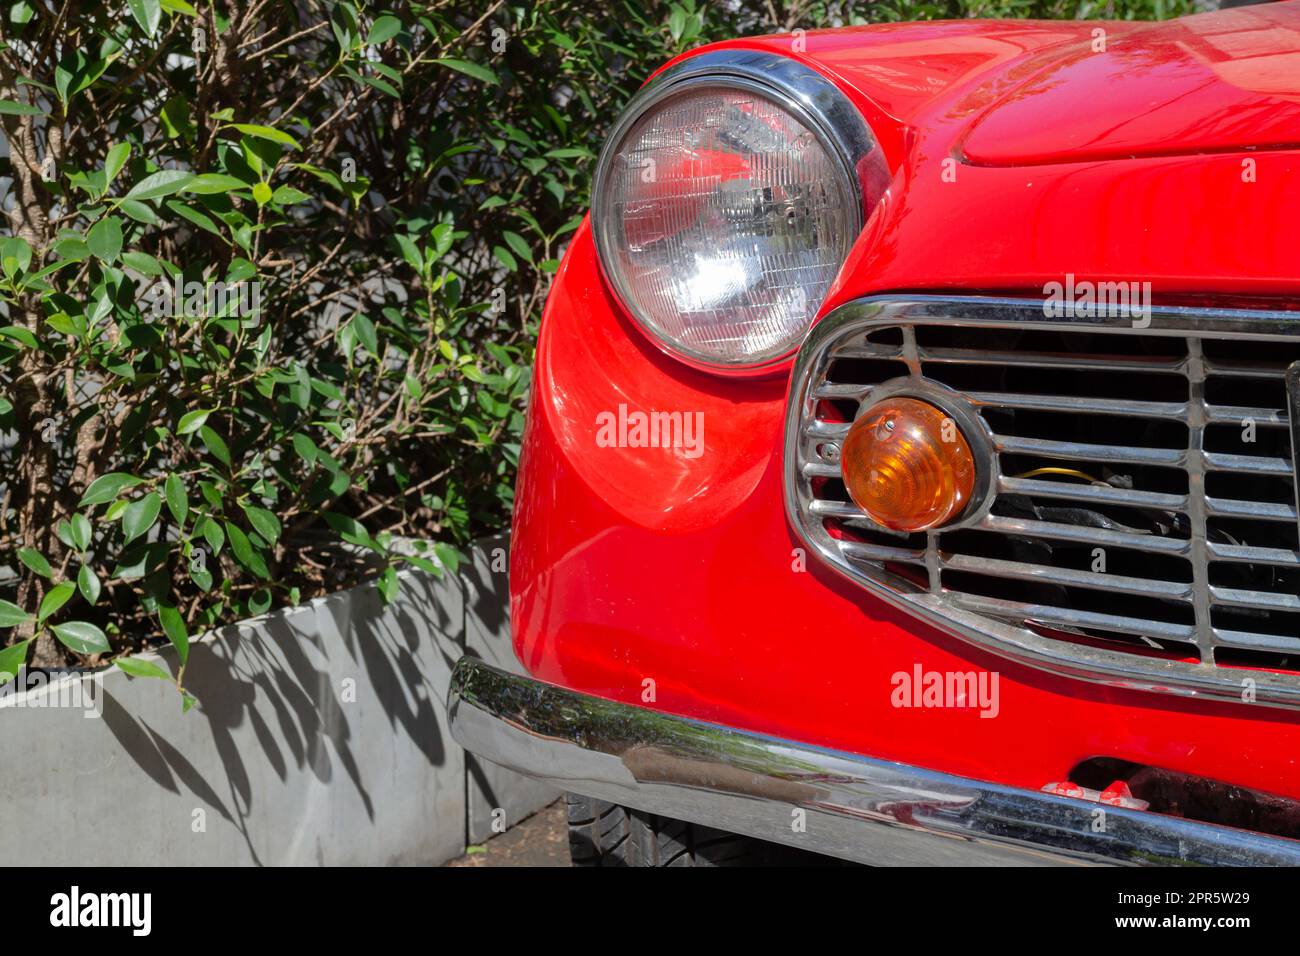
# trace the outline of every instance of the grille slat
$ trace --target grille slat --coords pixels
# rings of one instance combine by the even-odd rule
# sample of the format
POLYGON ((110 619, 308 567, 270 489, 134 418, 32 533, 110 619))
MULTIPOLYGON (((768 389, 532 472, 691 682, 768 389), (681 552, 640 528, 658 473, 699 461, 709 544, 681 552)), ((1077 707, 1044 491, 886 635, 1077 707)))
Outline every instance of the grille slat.
POLYGON ((1295 505, 1279 503, 1231 500, 1206 497, 1205 502, 1207 514, 1215 516, 1290 522, 1294 524, 1297 518, 1295 505))
POLYGON ((992 439, 998 451, 1009 454, 1033 455, 1079 461, 1097 461, 1121 464, 1161 465, 1171 467, 1183 467, 1186 462, 1186 451, 1179 449, 1125 447, 1060 441, 995 434, 992 439))
POLYGON ((820 461, 810 461, 805 464, 803 468, 804 474, 810 477, 836 478, 840 477, 840 470, 839 466, 820 461))
POLYGON ((1204 456, 1207 467, 1211 470, 1246 474, 1267 475, 1288 478, 1292 476, 1293 470, 1289 461, 1282 458, 1240 455, 1223 453, 1205 452, 1204 456))
POLYGON ((1226 361, 1206 361, 1206 377, 1222 375, 1237 378, 1278 379, 1284 374, 1284 368, 1278 367, 1260 367, 1242 362, 1226 361))
POLYGON ((1211 542, 1208 547, 1212 558, 1219 561, 1250 563, 1258 563, 1270 565, 1300 567, 1300 552, 1286 550, 1222 544, 1211 542))
POLYGON ((1192 640, 1195 631, 1192 626, 1092 612, 1074 610, 964 594, 953 594, 950 599, 956 604, 967 609, 987 614, 1067 628, 1090 628, 1137 636, 1187 642, 1192 640))
POLYGON ((924 551, 920 550, 890 547, 853 541, 843 541, 840 545, 841 551, 847 556, 858 560, 877 561, 893 561, 909 563, 913 563, 924 560, 924 551))
POLYGON ((1159 418, 1182 421, 1186 416, 1187 408, 1185 403, 1116 400, 1110 399, 1047 395, 1000 393, 972 391, 965 394, 976 404, 1004 408, 1058 412, 1068 414, 1091 413, 1107 415, 1159 418))
POLYGON ((996 366, 1025 366, 1033 368, 1097 371, 1137 371, 1170 374, 1182 373, 1186 363, 1179 358, 1160 362, 1114 357, 1085 357, 1045 354, 1026 355, 1014 352, 935 348, 931 349, 921 348, 918 352, 919 360, 928 363, 987 365, 996 366))
POLYGON ((1006 493, 1042 497, 1174 511, 1184 511, 1188 506, 1188 497, 1184 495, 1172 495, 1087 484, 1080 484, 1003 476, 998 481, 1000 490, 1006 493))
POLYGON ((857 385, 850 383, 832 383, 828 382, 818 387, 815 393, 815 397, 823 399, 861 399, 872 387, 868 385, 857 385))
POLYGON ((1300 654, 1300 638, 1289 638, 1281 636, 1225 630, 1220 629, 1215 632, 1215 639, 1220 646, 1270 652, 1285 655, 1293 655, 1300 654))
POLYGON ((1208 423, 1240 426, 1248 421, 1260 426, 1284 426, 1289 423, 1285 410, 1272 408, 1237 406, 1207 405, 1205 409, 1208 423))
POLYGON ((995 577, 1027 581, 1049 580, 1054 583, 1116 591, 1123 593, 1186 600, 1191 598, 1191 584, 1154 580, 1110 574, 1103 574, 1058 567, 1047 569, 1039 565, 993 559, 982 556, 951 554, 946 556, 940 554, 940 569, 962 571, 995 577))
POLYGON ((865 518, 865 514, 854 504, 847 502, 816 499, 811 501, 809 507, 810 513, 821 516, 847 519, 858 518, 865 518))
POLYGON ((1300 597, 1294 594, 1212 587, 1210 593, 1212 602, 1221 605, 1268 610, 1283 610, 1300 611, 1300 597))
POLYGON ((807 427, 805 434, 811 439, 842 440, 847 435, 852 423, 842 422, 830 422, 815 420, 807 427))
POLYGON ((1186 540, 1116 531, 1108 529, 1076 525, 1070 525, 1027 519, 1008 518, 992 515, 984 518, 977 528, 1034 538, 1043 538, 1104 547, 1108 546, 1157 553, 1182 555, 1188 552, 1189 544, 1186 540))
POLYGON ((1154 308, 1150 324, 1046 320, 1038 301, 920 298, 904 301, 876 300, 859 312, 848 306, 824 320, 809 338, 796 368, 787 440, 792 516, 822 554, 869 588, 938 624, 951 608, 954 634, 1068 674, 1150 689, 1180 687, 1233 699, 1246 679, 1263 683, 1264 697, 1300 707, 1300 528, 1284 378, 1289 365, 1300 360, 1300 322, 1282 314, 1154 308), (963 403, 982 426, 995 460, 988 491, 952 525, 910 538, 877 528, 844 493, 836 444, 846 438, 854 411, 869 406, 881 385, 884 395, 907 394, 963 403))

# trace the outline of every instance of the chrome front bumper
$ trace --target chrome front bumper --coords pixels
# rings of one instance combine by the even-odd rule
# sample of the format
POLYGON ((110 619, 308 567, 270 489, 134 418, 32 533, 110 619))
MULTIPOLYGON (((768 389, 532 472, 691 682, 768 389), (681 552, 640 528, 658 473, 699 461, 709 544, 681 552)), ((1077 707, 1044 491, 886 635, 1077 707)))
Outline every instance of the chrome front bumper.
POLYGON ((1003 786, 821 748, 600 699, 496 669, 472 658, 462 658, 453 672, 448 704, 451 735, 469 751, 500 765, 573 792, 834 857, 875 865, 1041 865, 1045 864, 1212 865, 1300 865, 1300 842, 1286 839, 1003 786))

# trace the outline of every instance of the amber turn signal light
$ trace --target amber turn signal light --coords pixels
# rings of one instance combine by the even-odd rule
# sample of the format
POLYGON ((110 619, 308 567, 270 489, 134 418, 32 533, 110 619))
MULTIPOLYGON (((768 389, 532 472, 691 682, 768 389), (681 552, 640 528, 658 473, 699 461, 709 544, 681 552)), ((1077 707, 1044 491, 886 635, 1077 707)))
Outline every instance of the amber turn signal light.
POLYGON ((850 496, 876 523, 893 530, 913 532, 936 528, 956 518, 968 503, 975 483, 976 464, 969 445, 954 420, 937 407, 916 399, 901 397, 883 400, 859 415, 841 448, 841 473, 850 496))

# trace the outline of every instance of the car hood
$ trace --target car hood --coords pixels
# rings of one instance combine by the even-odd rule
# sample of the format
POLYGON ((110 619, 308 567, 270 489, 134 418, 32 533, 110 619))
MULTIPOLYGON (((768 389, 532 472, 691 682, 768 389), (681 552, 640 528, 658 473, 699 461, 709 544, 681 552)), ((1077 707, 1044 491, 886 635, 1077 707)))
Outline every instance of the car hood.
POLYGON ((973 165, 1025 165, 1290 148, 1300 145, 1300 0, 1224 10, 1157 23, 1125 21, 962 20, 879 25, 729 41, 718 46, 754 47, 804 60, 851 90, 895 164, 923 132, 946 135, 952 154, 973 165))
POLYGON ((967 163, 994 165, 1052 163, 1121 158, 1287 148, 1300 144, 1300 4, 1287 3, 1202 14, 1108 36, 1106 24, 1087 24, 1087 35, 1070 44, 1037 54, 1024 66, 1042 68, 1005 94, 973 122, 961 143, 961 154, 967 163))
POLYGON ((725 46, 761 49, 799 59, 835 80, 866 117, 891 168, 892 183, 869 217, 822 308, 863 296, 901 290, 1040 295, 1045 283, 1068 277, 1151 282, 1153 300, 1163 304, 1217 304, 1296 309, 1300 247, 1292 238, 1300 211, 1300 82, 1300 61, 1295 52, 1300 26, 1300 2, 1203 14, 1164 23, 1079 21, 956 21, 882 25, 729 41, 725 46), (1105 51, 1092 52, 1096 29, 1105 30, 1105 51))

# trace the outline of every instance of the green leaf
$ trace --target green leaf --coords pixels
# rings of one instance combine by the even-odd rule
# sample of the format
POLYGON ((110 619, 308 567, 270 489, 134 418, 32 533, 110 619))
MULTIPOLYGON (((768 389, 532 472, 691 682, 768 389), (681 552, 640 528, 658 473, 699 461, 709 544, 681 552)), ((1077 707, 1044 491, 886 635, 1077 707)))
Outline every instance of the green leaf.
POLYGON ((161 5, 160 0, 128 0, 128 5, 135 19, 148 36, 153 37, 157 30, 161 17, 161 5))
POLYGON ((246 534, 237 526, 228 521, 225 524, 226 533, 231 545, 232 552, 240 563, 247 565, 253 553, 251 543, 246 534))
POLYGON ((162 170, 146 177, 134 186, 123 199, 140 201, 161 197, 181 191, 195 178, 194 174, 179 170, 162 170))
POLYGON ((187 692, 181 692, 182 708, 182 713, 185 714, 189 712, 198 701, 194 696, 187 692))
POLYGON ((0 687, 14 679, 25 663, 27 650, 31 640, 25 640, 4 649, 0 649, 0 687))
POLYGON ((0 627, 6 628, 21 625, 31 617, 17 605, 7 600, 0 600, 0 627))
POLYGON ((83 565, 78 573, 77 586, 84 599, 91 605, 96 603, 101 592, 101 584, 93 569, 88 565, 83 565))
POLYGON ((38 348, 38 342, 36 338, 30 330, 24 327, 15 325, 0 327, 0 337, 11 338, 25 345, 27 348, 34 349, 38 348))
POLYGON ((112 572, 113 576, 128 580, 135 580, 143 577, 160 566, 171 552, 171 544, 165 540, 151 543, 141 541, 123 551, 112 572))
POLYGON ((439 561, 450 573, 455 574, 459 566, 461 558, 460 552, 450 545, 445 543, 439 542, 434 545, 434 552, 439 561))
POLYGON ((211 518, 206 518, 202 532, 205 540, 215 553, 219 554, 225 542, 225 534, 220 524, 211 518))
POLYGON ((178 435, 186 435, 199 430, 205 423, 212 411, 211 409, 202 409, 189 412, 182 416, 177 426, 176 431, 178 435))
POLYGON ((248 602, 248 609, 251 615, 260 615, 269 610, 272 603, 272 596, 270 590, 265 588, 260 588, 251 595, 248 602))
POLYGON ((212 218, 176 200, 167 200, 166 207, 195 225, 225 240, 225 236, 212 218))
POLYGON ((359 77, 362 82, 379 90, 387 95, 397 99, 401 98, 401 92, 392 84, 384 80, 377 77, 366 75, 359 77))
POLYGON ((149 678, 156 678, 170 681, 171 676, 164 670, 152 662, 133 657, 125 658, 118 658, 113 662, 118 668, 132 677, 149 678))
POLYGON ((92 535, 92 526, 87 517, 80 513, 76 513, 69 522, 69 530, 74 545, 78 551, 85 552, 89 547, 92 535))
POLYGON ((369 533, 362 524, 350 516, 335 512, 323 512, 326 522, 345 542, 366 547, 374 547, 374 543, 369 533))
POLYGON ((12 279, 27 271, 30 265, 33 253, 29 244, 20 237, 9 237, 0 242, 0 257, 5 275, 12 279))
POLYGON ((513 251, 531 264, 533 261, 532 253, 526 241, 516 233, 505 229, 501 235, 513 251))
POLYGON ((191 578, 200 589, 205 592, 209 591, 213 584, 213 577, 210 571, 205 568, 201 568, 191 565, 189 568, 189 574, 191 578))
POLYGON ((18 0, 10 6, 9 15, 10 22, 20 26, 30 22, 35 15, 35 11, 30 0, 18 0))
POLYGON ((223 439, 209 426, 205 424, 199 428, 200 438, 209 452, 228 468, 231 466, 231 459, 228 447, 223 439))
POLYGON ((376 583, 385 603, 390 603, 397 595, 399 588, 399 581, 395 567, 389 566, 382 573, 376 583))
POLYGON ((404 260, 418 272, 423 272, 424 264, 423 259, 417 247, 410 237, 397 232, 393 237, 401 252, 404 260))
POLYGON ((22 548, 17 551, 17 556, 21 562, 33 572, 48 579, 52 579, 53 571, 47 559, 39 552, 31 548, 22 548))
POLYGON ((359 313, 353 317, 350 323, 354 328, 358 340, 366 350, 374 357, 380 357, 377 333, 373 322, 365 314, 359 313))
POLYGON ((141 483, 142 479, 129 474, 115 472, 104 475, 92 482, 79 502, 79 508, 100 504, 113 500, 123 491, 141 483))
POLYGON ((559 159, 584 158, 589 158, 593 155, 590 150, 582 148, 559 148, 550 150, 544 155, 548 158, 559 159))
POLYGON ((165 484, 165 495, 168 509, 178 526, 184 526, 188 513, 188 500, 182 479, 173 472, 167 478, 165 484))
POLYGON ((122 514, 122 527, 127 544, 148 532, 154 525, 161 511, 162 501, 157 492, 150 492, 142 498, 129 503, 122 514))
POLYGON ((207 194, 226 193, 231 191, 249 188, 247 183, 233 176, 222 174, 207 173, 196 176, 185 188, 186 191, 198 194, 207 194))
POLYGON ((249 261, 241 257, 235 257, 231 262, 227 271, 226 282, 233 283, 247 280, 256 275, 256 267, 249 261))
POLYGON ((89 231, 86 238, 87 244, 93 254, 102 261, 111 265, 117 259, 120 252, 123 240, 123 235, 120 220, 112 216, 107 216, 96 223, 89 231))
POLYGON ((295 433, 292 438, 292 444, 295 451, 306 464, 311 465, 315 463, 319 450, 313 440, 308 436, 302 433, 295 433))
POLYGON ((513 272, 517 271, 518 267, 518 263, 510 252, 500 245, 495 245, 492 250, 494 256, 508 271, 513 272))
POLYGON ((372 25, 366 40, 366 45, 380 45, 398 34, 402 28, 402 22, 397 18, 390 15, 383 15, 376 18, 372 25))
POLYGON ((269 185, 265 182, 259 182, 252 187, 252 197, 258 206, 263 206, 272 199, 272 191, 269 185))
POLYGON ((469 61, 453 58, 438 58, 434 62, 484 82, 495 85, 499 82, 495 72, 485 66, 469 61))
POLYGON ((159 620, 166 635, 171 643, 176 648, 182 667, 188 662, 189 640, 188 632, 184 619, 179 611, 174 607, 166 605, 160 605, 158 609, 159 620))
POLYGON ((105 165, 105 188, 111 185, 124 166, 130 155, 131 147, 129 143, 119 143, 110 148, 106 156, 105 165))
POLYGON ((251 525, 260 537, 269 544, 274 544, 278 539, 281 533, 281 524, 273 512, 262 508, 244 505, 242 508, 251 525))
POLYGON ((119 209, 133 220, 147 224, 154 225, 162 222, 149 205, 139 201, 123 199, 119 205, 119 209))
POLYGON ((671 11, 669 19, 669 31, 674 41, 679 41, 686 27, 687 12, 682 8, 674 6, 671 11))
POLYGON ((249 124, 229 124, 233 128, 246 135, 289 146, 295 149, 299 148, 298 142, 292 137, 278 129, 261 125, 249 124))
POLYGON ((312 199, 310 195, 290 186, 283 185, 275 189, 271 198, 274 203, 280 205, 291 205, 306 202, 312 199))
POLYGON ((135 251, 129 251, 121 254, 121 260, 124 265, 146 276, 154 277, 163 275, 165 271, 159 260, 146 253, 135 251))
POLYGON ((435 576, 441 578, 443 573, 443 568, 436 563, 428 559, 413 555, 403 555, 402 559, 406 562, 417 568, 435 576))
POLYGON ((255 552, 248 536, 236 525, 227 520, 225 527, 232 551, 237 561, 246 568, 264 579, 269 579, 269 572, 261 555, 255 552))
POLYGON ((88 655, 109 652, 110 645, 103 631, 90 622, 74 621, 56 625, 51 628, 57 638, 66 646, 78 654, 88 655))
POLYGON ((109 63, 107 58, 92 60, 82 51, 76 50, 59 62, 54 72, 54 84, 56 93, 65 104, 77 93, 88 88, 103 74, 109 63))
POLYGON ((3 99, 0 99, 0 114, 9 115, 42 115, 44 111, 34 106, 3 99))
POLYGON ((165 134, 169 139, 192 139, 195 134, 195 127, 191 115, 190 105, 184 94, 177 94, 168 100, 163 106, 158 115, 165 134))
POLYGON ((42 599, 38 611, 38 623, 42 622, 58 611, 72 596, 75 592, 75 586, 70 582, 61 582, 49 590, 42 599))

